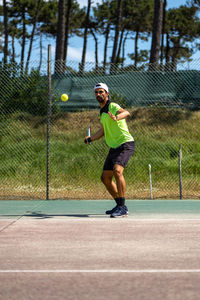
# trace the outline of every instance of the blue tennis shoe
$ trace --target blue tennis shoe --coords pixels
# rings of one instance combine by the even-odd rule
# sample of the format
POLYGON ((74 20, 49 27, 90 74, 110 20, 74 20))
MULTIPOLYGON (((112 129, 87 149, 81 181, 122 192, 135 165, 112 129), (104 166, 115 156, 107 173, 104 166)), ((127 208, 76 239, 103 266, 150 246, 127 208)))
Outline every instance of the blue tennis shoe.
MULTIPOLYGON (((113 209, 109 210, 108 209, 105 213, 110 215, 114 213, 118 208, 120 206, 116 205, 113 209)), ((126 205, 123 207, 127 212, 128 215, 128 209, 126 205)))
POLYGON ((115 212, 118 207, 118 205, 116 205, 113 209, 109 210, 108 209, 105 213, 110 215, 111 214, 115 212))
POLYGON ((110 216, 112 218, 124 217, 128 216, 128 208, 125 206, 121 207, 123 206, 117 206, 117 208, 115 210, 110 216))

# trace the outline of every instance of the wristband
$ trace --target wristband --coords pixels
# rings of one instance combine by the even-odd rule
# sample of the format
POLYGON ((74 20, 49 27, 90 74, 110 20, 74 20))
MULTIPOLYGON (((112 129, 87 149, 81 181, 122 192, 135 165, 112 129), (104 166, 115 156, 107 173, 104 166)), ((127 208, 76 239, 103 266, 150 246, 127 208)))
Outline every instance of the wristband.
POLYGON ((91 137, 86 137, 84 141, 87 145, 87 142, 89 145, 92 141, 91 137))
POLYGON ((91 137, 88 137, 87 140, 89 144, 93 141, 92 140, 91 137))

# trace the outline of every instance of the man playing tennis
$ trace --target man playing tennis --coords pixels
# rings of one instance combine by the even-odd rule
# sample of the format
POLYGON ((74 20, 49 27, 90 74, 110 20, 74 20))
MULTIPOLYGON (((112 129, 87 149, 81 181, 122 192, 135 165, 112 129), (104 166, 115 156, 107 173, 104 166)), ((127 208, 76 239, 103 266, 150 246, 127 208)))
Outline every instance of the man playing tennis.
POLYGON ((86 137, 84 141, 87 144, 99 139, 104 136, 107 144, 110 148, 108 155, 105 161, 102 174, 101 179, 106 188, 116 202, 116 206, 111 210, 106 211, 106 214, 110 214, 112 218, 127 216, 128 214, 128 209, 125 203, 125 193, 126 185, 125 180, 123 174, 124 169, 127 164, 129 159, 134 151, 134 140, 129 131, 127 126, 126 119, 131 114, 126 110, 125 110, 115 103, 111 102, 109 93, 107 85, 104 83, 97 83, 94 88, 96 98, 100 105, 100 117, 101 127, 95 134, 90 137, 86 137), (114 176, 116 183, 113 180, 113 176, 114 176))

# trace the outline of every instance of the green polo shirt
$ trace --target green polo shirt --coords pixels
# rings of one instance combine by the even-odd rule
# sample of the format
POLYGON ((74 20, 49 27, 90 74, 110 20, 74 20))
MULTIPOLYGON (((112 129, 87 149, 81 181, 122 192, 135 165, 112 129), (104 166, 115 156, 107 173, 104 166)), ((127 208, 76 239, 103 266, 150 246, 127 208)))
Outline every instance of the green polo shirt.
POLYGON ((114 115, 116 115, 118 110, 121 108, 118 104, 114 103, 109 100, 103 108, 101 108, 100 113, 100 120, 103 126, 104 130, 105 139, 108 146, 112 148, 116 148, 122 144, 127 142, 134 141, 134 140, 128 129, 128 127, 125 119, 124 119, 117 121, 112 120, 109 115, 108 112, 110 112, 114 115))

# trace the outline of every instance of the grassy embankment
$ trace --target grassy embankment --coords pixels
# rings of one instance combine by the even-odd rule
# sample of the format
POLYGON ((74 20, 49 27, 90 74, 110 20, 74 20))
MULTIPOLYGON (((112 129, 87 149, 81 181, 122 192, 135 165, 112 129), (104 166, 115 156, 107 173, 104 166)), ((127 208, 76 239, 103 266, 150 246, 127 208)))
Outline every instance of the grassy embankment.
MULTIPOLYGON (((178 156, 179 144, 182 144, 183 154, 182 166, 183 188, 183 197, 188 198, 200 198, 200 142, 199 138, 200 118, 200 112, 192 112, 176 109, 170 110, 155 108, 144 109, 130 109, 131 115, 128 121, 129 128, 136 141, 136 150, 125 172, 127 183, 127 198, 149 198, 149 173, 148 165, 151 164, 152 169, 153 197, 179 198, 178 156)), ((104 139, 98 141, 88 146, 83 143, 83 139, 86 134, 88 124, 92 125, 92 132, 98 129, 98 111, 83 112, 59 114, 52 117, 50 150, 51 156, 50 171, 50 198, 109 198, 99 179, 108 148, 105 144, 104 139)), ((1 187, 0 194, 1 198, 18 197, 45 198, 46 166, 46 122, 44 118, 16 113, 9 118, 1 119, 0 141, 1 145, 0 152, 0 169, 1 187)))

